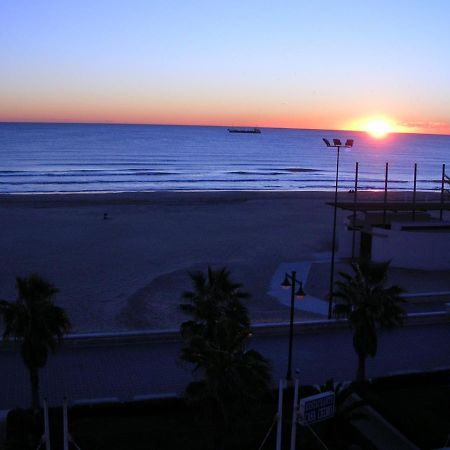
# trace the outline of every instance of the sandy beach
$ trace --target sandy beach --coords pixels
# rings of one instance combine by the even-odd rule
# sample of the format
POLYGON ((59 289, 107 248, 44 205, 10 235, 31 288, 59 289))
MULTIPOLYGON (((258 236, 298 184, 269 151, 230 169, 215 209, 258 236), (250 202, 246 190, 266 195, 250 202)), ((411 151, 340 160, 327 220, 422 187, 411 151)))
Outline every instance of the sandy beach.
MULTIPOLYGON (((288 320, 288 308, 268 294, 272 277, 279 264, 314 259, 315 254, 330 250, 331 242, 332 208, 325 203, 333 199, 333 193, 321 192, 205 192, 44 195, 0 196, 0 245, 2 256, 0 263, 0 298, 15 299, 15 277, 37 272, 53 282, 60 290, 54 301, 66 309, 73 324, 74 332, 175 328, 185 319, 178 309, 182 292, 190 287, 189 271, 206 269, 208 265, 229 268, 235 281, 242 282, 252 297, 247 303, 253 323, 288 320)), ((340 193, 341 198, 348 198, 350 194, 340 193)))

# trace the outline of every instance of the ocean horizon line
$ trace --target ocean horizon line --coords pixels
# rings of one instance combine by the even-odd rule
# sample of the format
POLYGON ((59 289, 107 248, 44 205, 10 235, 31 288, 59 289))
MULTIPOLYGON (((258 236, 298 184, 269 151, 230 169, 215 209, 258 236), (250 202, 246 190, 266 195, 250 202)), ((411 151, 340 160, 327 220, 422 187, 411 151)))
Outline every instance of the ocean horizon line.
MULTIPOLYGON (((363 130, 342 129, 324 128, 313 128, 291 127, 268 126, 250 125, 239 125, 195 124, 158 123, 122 122, 102 122, 90 121, 86 122, 72 121, 29 121, 23 120, 17 121, 1 120, 0 124, 11 125, 17 124, 30 125, 70 125, 117 126, 130 126, 185 127, 226 128, 256 128, 270 130, 282 130, 305 131, 316 131, 331 132, 358 133, 364 135, 368 135, 368 132, 363 130)), ((408 135, 431 136, 450 136, 450 134, 442 133, 422 133, 411 131, 397 132, 389 132, 388 135, 408 135)))
POLYGON ((351 149, 342 149, 339 167, 339 188, 348 190, 354 187, 356 162, 359 168, 358 186, 362 189, 382 189, 385 179, 385 164, 389 163, 388 184, 393 187, 412 188, 415 179, 419 191, 437 190, 440 186, 444 162, 449 163, 450 136, 395 134, 383 140, 373 139, 363 132, 334 132, 329 130, 267 129, 260 134, 228 133, 225 127, 206 126, 138 124, 101 124, 15 122, 0 124, 0 192, 20 193, 31 192, 119 192, 200 190, 204 191, 237 190, 334 190, 336 171, 336 150, 325 147, 322 137, 338 136, 342 139, 354 138, 355 146, 351 149), (414 179, 414 163, 419 165, 414 179))

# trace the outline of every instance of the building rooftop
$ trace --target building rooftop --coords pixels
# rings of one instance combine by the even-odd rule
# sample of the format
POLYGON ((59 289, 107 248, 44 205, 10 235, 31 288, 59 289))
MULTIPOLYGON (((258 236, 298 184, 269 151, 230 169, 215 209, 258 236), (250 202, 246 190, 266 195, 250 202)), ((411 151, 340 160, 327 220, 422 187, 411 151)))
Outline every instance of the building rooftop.
MULTIPOLYGON (((336 201, 336 207, 344 210, 353 211, 359 211, 363 212, 378 211, 439 211, 441 210, 450 211, 450 202, 444 202, 442 203, 438 201, 428 202, 419 201, 415 202, 407 201, 409 202, 389 201, 386 202, 382 201, 364 201, 360 202, 348 201, 336 201)), ((335 206, 334 202, 327 202, 328 205, 335 206)))

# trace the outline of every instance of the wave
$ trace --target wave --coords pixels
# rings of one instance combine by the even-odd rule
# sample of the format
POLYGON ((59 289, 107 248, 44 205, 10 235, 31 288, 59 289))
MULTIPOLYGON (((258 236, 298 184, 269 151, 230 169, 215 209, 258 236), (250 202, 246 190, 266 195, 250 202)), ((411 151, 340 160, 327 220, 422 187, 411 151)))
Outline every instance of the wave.
POLYGON ((6 177, 21 177, 25 178, 32 177, 59 177, 63 178, 68 177, 72 177, 89 176, 93 178, 96 177, 115 176, 113 177, 134 176, 159 176, 178 175, 178 172, 149 172, 133 173, 131 174, 126 172, 122 173, 118 172, 110 172, 96 171, 95 173, 67 172, 20 172, 4 174, 0 172, 0 176, 3 175, 6 177))
POLYGON ((318 169, 304 168, 297 168, 293 167, 295 168, 291 168, 281 169, 286 171, 295 173, 302 172, 319 172, 323 171, 318 169))
MULTIPOLYGON (((158 181, 153 180, 131 179, 124 180, 110 179, 104 180, 100 179, 90 180, 65 180, 53 181, 49 180, 37 181, 0 181, 0 185, 55 185, 100 184, 130 184, 137 183, 135 184, 156 183, 193 183, 197 184, 208 183, 225 183, 225 184, 260 182, 275 182, 280 181, 269 178, 242 178, 234 180, 226 179, 208 179, 204 178, 200 179, 187 179, 166 179, 158 181)), ((289 180, 292 182, 296 182, 300 183, 310 181, 308 180, 289 180)))
MULTIPOLYGON (((305 189, 334 190, 336 159, 335 153, 324 151, 322 139, 328 132, 321 130, 295 130, 265 129, 258 140, 234 139, 223 127, 125 126, 80 125, 72 126, 53 124, 43 127, 33 124, 7 125, 0 126, 0 192, 10 192, 20 190, 26 191, 105 192, 121 191, 194 189, 199 190, 248 189, 300 190, 305 189)), ((384 187, 384 163, 390 161, 388 187, 401 190, 412 189, 413 161, 417 161, 420 177, 416 185, 421 189, 436 190, 441 183, 442 163, 448 162, 450 138, 418 135, 397 135, 383 142, 375 141, 362 133, 338 132, 341 138, 356 138, 353 152, 342 154, 339 176, 339 189, 353 189, 355 162, 360 162, 359 185, 362 189, 379 189, 384 187)))

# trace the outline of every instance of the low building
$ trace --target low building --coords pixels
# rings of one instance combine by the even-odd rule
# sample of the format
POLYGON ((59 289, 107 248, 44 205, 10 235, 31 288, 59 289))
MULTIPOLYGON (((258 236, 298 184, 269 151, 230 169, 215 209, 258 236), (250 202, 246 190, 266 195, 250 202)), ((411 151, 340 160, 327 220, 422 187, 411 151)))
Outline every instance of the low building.
POLYGON ((391 266, 396 267, 427 270, 445 270, 450 269, 450 222, 443 220, 443 211, 450 211, 450 204, 438 202, 367 202, 337 202, 336 207, 350 214, 345 217, 343 226, 339 231, 339 246, 337 254, 340 258, 364 257, 376 262, 391 260, 391 266))

